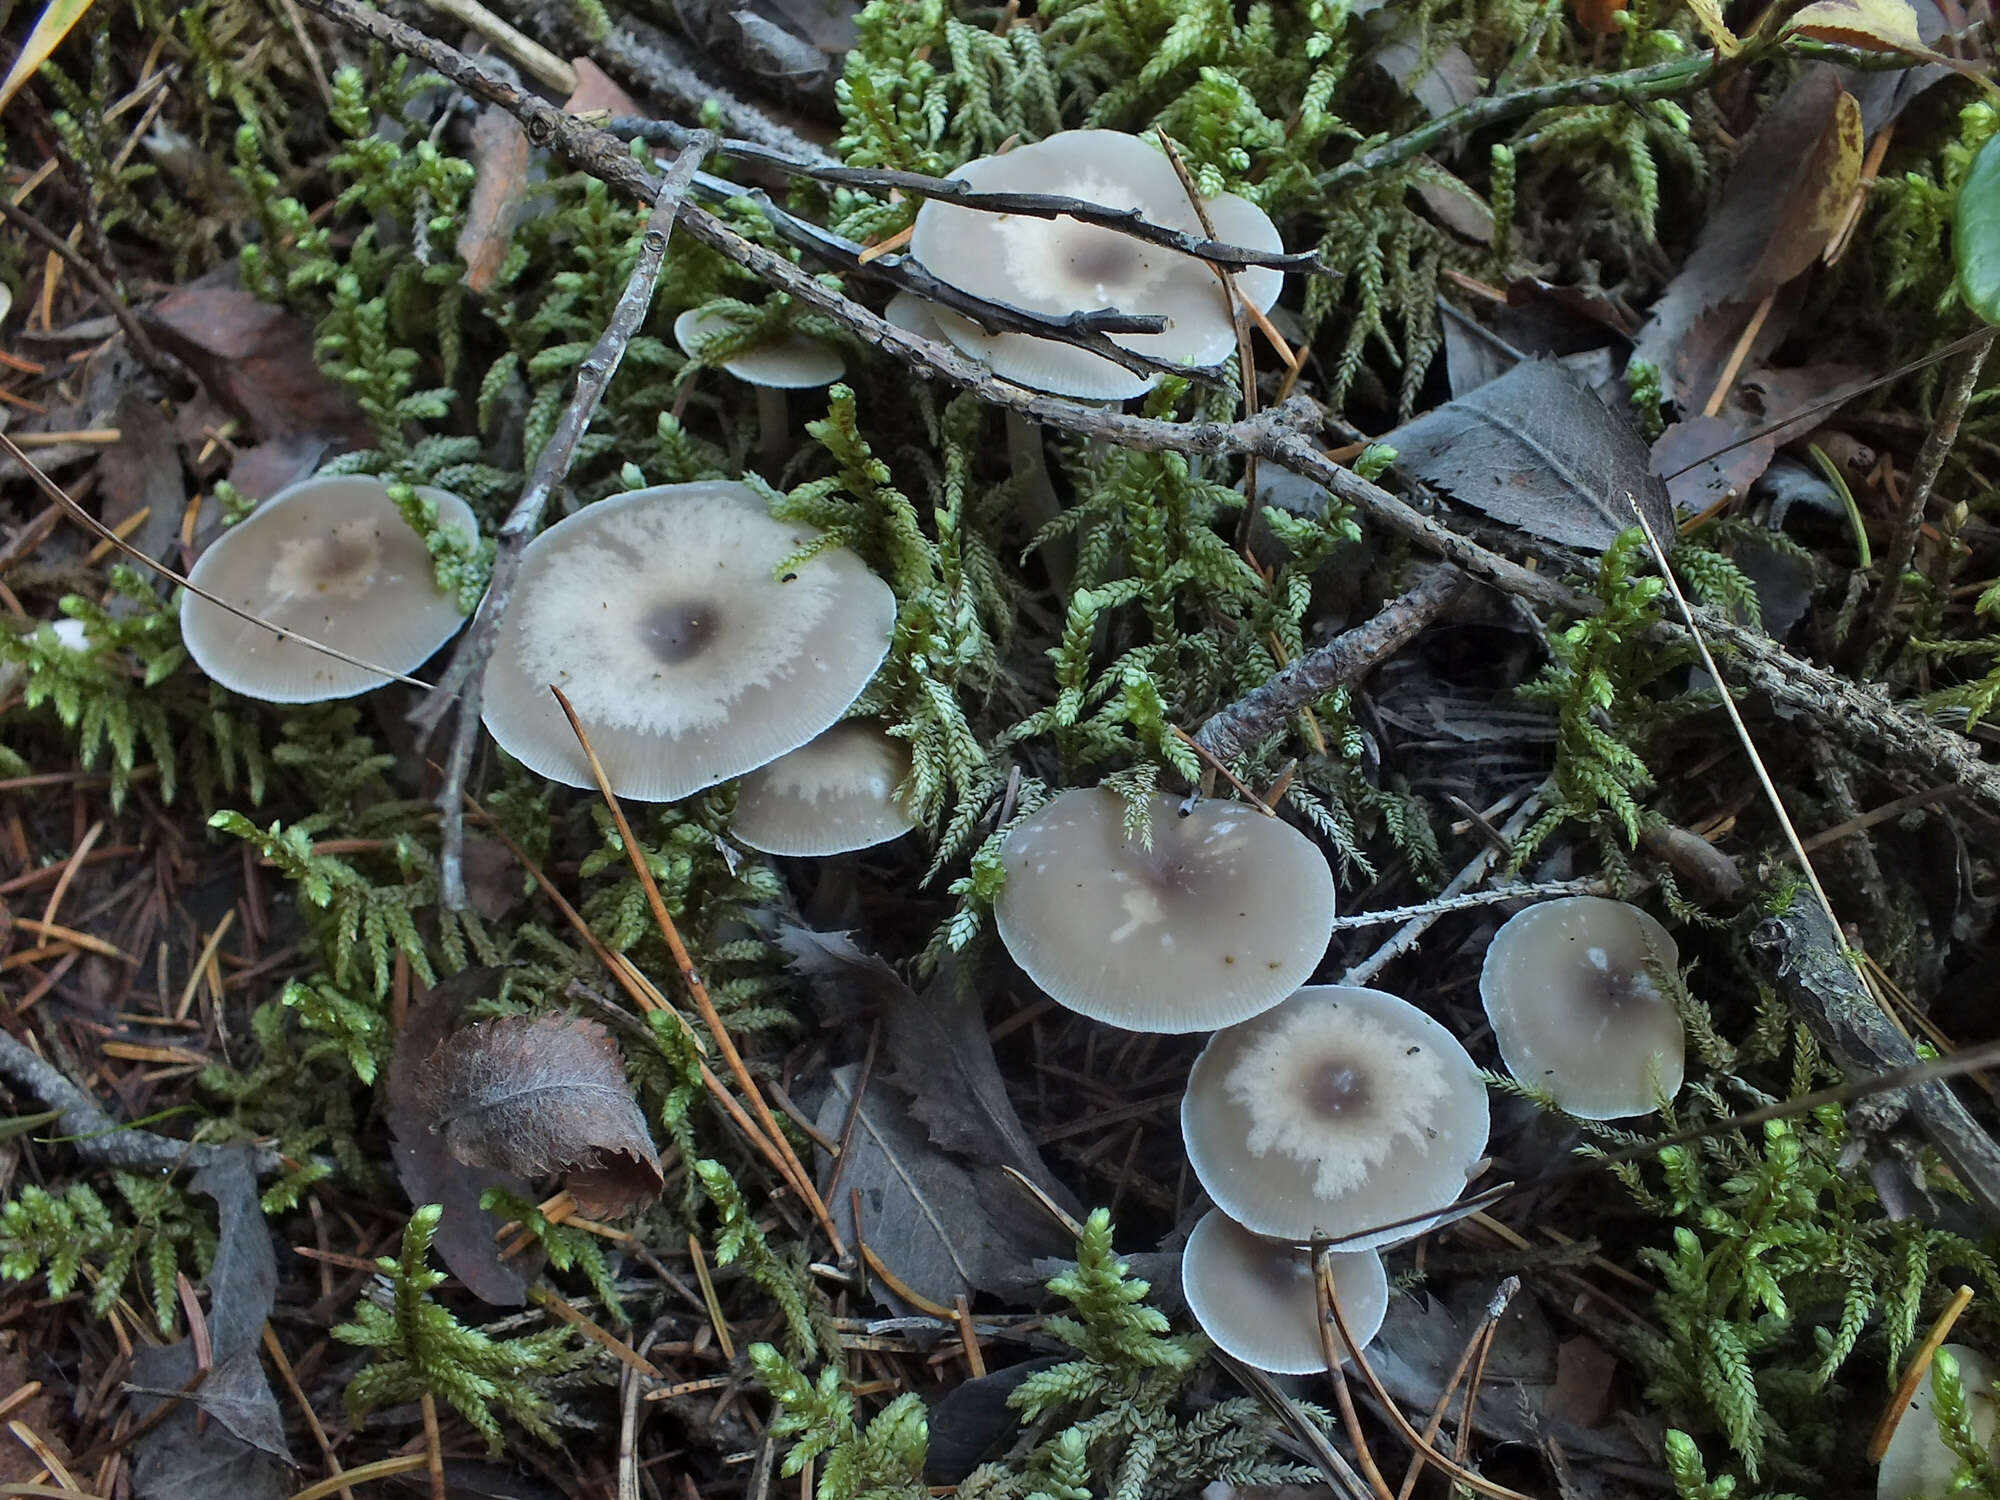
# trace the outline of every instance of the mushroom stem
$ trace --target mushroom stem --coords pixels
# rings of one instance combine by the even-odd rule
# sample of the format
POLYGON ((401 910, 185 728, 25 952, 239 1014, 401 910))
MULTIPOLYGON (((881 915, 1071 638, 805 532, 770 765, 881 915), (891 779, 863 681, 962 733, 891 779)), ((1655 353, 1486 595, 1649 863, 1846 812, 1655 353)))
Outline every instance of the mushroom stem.
POLYGON ((783 388, 759 386, 757 390, 757 411, 759 427, 759 447, 761 462, 767 476, 773 483, 777 482, 790 448, 789 414, 787 393, 783 388))
MULTIPOLYGON (((1016 410, 1009 408, 1004 412, 1007 445, 1012 475, 1019 484, 1021 496, 1020 514, 1033 535, 1059 516, 1062 508, 1049 474, 1041 429, 1016 410)), ((1073 537, 1051 538, 1040 548, 1051 582, 1059 592, 1066 593, 1075 576, 1076 548, 1073 537)))

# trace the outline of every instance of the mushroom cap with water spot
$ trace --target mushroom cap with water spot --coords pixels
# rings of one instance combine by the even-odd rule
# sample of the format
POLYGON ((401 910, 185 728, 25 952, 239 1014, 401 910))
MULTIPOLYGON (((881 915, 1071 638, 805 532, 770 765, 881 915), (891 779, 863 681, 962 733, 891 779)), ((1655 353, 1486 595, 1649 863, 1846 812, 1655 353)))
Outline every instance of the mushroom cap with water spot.
POLYGON ((1610 1119, 1652 1112, 1659 1097, 1673 1098, 1685 1077, 1685 1032, 1677 1008, 1650 978, 1647 957, 1671 968, 1679 958, 1674 940, 1651 915, 1627 903, 1595 896, 1575 896, 1538 903, 1512 916, 1493 937, 1483 961, 1479 990, 1502 1058, 1515 1080, 1550 1095, 1564 1111, 1584 1119, 1610 1119))
POLYGON ((774 855, 825 856, 867 848, 898 838, 916 826, 896 793, 912 769, 909 748, 868 720, 848 720, 833 726, 807 744, 746 775, 739 785, 731 832, 748 847, 774 855))
MULTIPOLYGON (((723 370, 750 385, 782 389, 820 388, 840 379, 846 370, 841 353, 831 345, 798 332, 786 331, 742 349, 719 362, 723 370)), ((731 329, 732 321, 726 313, 690 308, 675 319, 674 335, 683 352, 695 358, 703 340, 731 329)))
MULTIPOLYGON (((281 491, 211 542, 188 574, 191 584, 259 618, 392 672, 409 673, 433 655, 465 623, 455 600, 438 588, 426 540, 403 519, 380 478, 358 475, 312 477, 281 491)), ((197 665, 209 678, 246 697, 277 703, 317 702, 353 696, 384 685, 386 678, 235 615, 188 590, 179 608, 183 640, 197 665)), ((478 521, 464 500, 441 490, 419 487, 416 493, 435 504, 440 523, 477 538, 478 521)))
MULTIPOLYGON (((1176 251, 1071 218, 988 213, 932 198, 918 209, 909 254, 934 276, 963 291, 1024 310, 1058 316, 1110 308, 1129 314, 1166 316, 1169 325, 1160 334, 1115 334, 1112 341, 1135 352, 1196 366, 1214 365, 1237 349, 1233 318, 1220 283, 1208 264, 1176 251)), ((1107 130, 1075 130, 965 164, 950 175, 979 191, 1025 191, 1068 196, 1116 209, 1136 208, 1150 222, 1196 235, 1206 232, 1171 162, 1143 137, 1107 130)), ((1129 371, 1096 353, 1026 333, 987 333, 971 320, 942 308, 931 309, 946 337, 1011 381, 1040 390, 1084 399, 1123 400, 1151 390, 1160 377, 1129 371)), ((1283 245, 1271 218, 1244 197, 1226 193, 1202 200, 1218 240, 1252 249, 1279 251, 1283 245)), ((1282 271, 1248 266, 1233 273, 1240 295, 1261 312, 1272 306, 1282 286, 1282 271)))
POLYGON ((997 931, 1016 962, 1053 1000, 1082 1015, 1130 1030, 1175 1033, 1206 1030, 1243 1020, 1279 1002, 1311 973, 1325 952, 1335 911, 1331 870, 1317 846, 1291 826, 1236 802, 1207 800, 1182 817, 1177 800, 1159 795, 1149 799, 1150 849, 1126 835, 1124 798, 1110 790, 1091 788, 1066 791, 1014 827, 1001 850, 1006 880, 994 906, 997 931))
POLYGON ((1284 1240, 1341 1239, 1344 1251, 1373 1248, 1414 1238, 1436 1222, 1435 1216, 1398 1226, 1395 1221, 1450 1208, 1485 1149, 1490 1119, 1485 1086, 1465 1049, 1443 1026, 1409 1003, 1381 991, 1346 985, 1303 988, 1272 1010, 1213 1036, 1192 1068, 1180 1111, 1184 1145, 1197 1177, 1219 1209, 1255 1233, 1284 1240))
POLYGON ((830 546, 777 573, 823 535, 812 526, 777 520, 757 493, 737 482, 704 482, 642 489, 601 500, 551 526, 525 548, 519 578, 486 675, 482 719, 499 746, 540 775, 580 788, 594 785, 587 762, 549 686, 561 686, 583 724, 617 794, 641 801, 672 801, 767 764, 829 728, 848 710, 887 654, 897 608, 892 592, 852 551, 830 546))
MULTIPOLYGON (((1318 1331, 1319 1313, 1310 1249, 1254 1235, 1216 1209, 1198 1221, 1186 1244, 1181 1263, 1182 1290, 1197 1324, 1220 1349, 1249 1365, 1273 1374, 1301 1375, 1327 1370, 1318 1331)), ((1389 1294, 1385 1267, 1376 1251, 1330 1253, 1332 1274, 1343 1320, 1364 1350, 1386 1316, 1389 1294)), ((1329 1331, 1344 1360, 1353 1358, 1335 1328, 1329 1331)))
MULTIPOLYGON (((1878 1473, 1877 1500, 1927 1500, 1947 1493, 1961 1462, 1945 1444, 1938 1431, 1931 1377, 1929 1372, 1919 1384, 1886 1449, 1878 1473)), ((1948 1342, 1938 1352, 1949 1352, 1957 1362, 1973 1434, 1991 1456, 1995 1450, 1996 1428, 2000 1428, 2000 1411, 1991 1388, 2000 1371, 1995 1361, 1967 1346, 1948 1342)))

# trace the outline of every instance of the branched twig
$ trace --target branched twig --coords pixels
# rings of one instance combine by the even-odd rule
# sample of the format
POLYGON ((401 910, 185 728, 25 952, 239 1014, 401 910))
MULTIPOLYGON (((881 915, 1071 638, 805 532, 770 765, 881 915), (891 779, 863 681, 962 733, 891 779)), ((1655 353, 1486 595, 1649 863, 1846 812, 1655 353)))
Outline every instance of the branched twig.
POLYGON ((1963 355, 1950 381, 1942 407, 1916 459, 1883 563, 1884 577, 1857 643, 1865 675, 1871 675, 1888 649, 1890 623, 1902 593, 1904 574, 1909 569, 1933 489, 1952 448, 1998 330, 1991 329, 1963 355))
POLYGON ((1507 886, 1440 897, 1406 906, 1357 912, 1335 918, 1332 926, 1337 931, 1408 922, 1420 919, 1431 920, 1452 912, 1478 909, 1503 902, 1544 900, 1577 895, 1604 895, 1610 890, 1604 881, 1592 879, 1574 879, 1507 886))
POLYGON ((1408 592, 1388 602, 1367 621, 1297 658, 1250 692, 1207 720, 1193 738, 1219 761, 1228 762, 1280 730, 1289 718, 1339 687, 1352 684, 1416 636, 1457 598, 1467 585, 1466 576, 1453 566, 1434 569, 1408 592))
MULTIPOLYGON (((114 1168, 155 1170, 196 1169, 216 1163, 221 1154, 241 1149, 181 1141, 115 1121, 64 1073, 10 1035, 0 1031, 0 1076, 42 1101, 48 1108, 61 1111, 56 1130, 80 1155, 114 1168)), ((252 1168, 262 1176, 280 1171, 281 1160, 277 1152, 268 1148, 252 1148, 252 1168)))
MULTIPOLYGON (((1199 455, 1256 454, 1323 486, 1389 536, 1409 543, 1514 596, 1580 617, 1599 612, 1601 601, 1489 550, 1328 458, 1309 436, 1327 421, 1318 405, 1300 396, 1239 422, 1179 422, 1151 419, 1025 390, 948 346, 896 327, 773 251, 746 240, 703 209, 682 199, 677 221, 687 232, 767 284, 840 322, 859 339, 909 367, 1050 427, 1129 448, 1199 455)), ((1939 769, 2000 818, 2000 770, 1983 760, 1976 742, 1895 706, 1884 693, 1792 656, 1769 638, 1705 609, 1694 614, 1708 638, 1729 648, 1722 665, 1731 679, 1850 742, 1933 778, 1939 769)), ((520 120, 533 143, 552 149, 577 167, 645 202, 655 201, 660 181, 631 155, 625 143, 487 73, 464 55, 351 0, 300 0, 321 15, 415 57, 482 99, 499 104, 520 120)), ((1654 629, 1660 639, 1684 644, 1686 628, 1665 621, 1654 629)))
POLYGON ((412 712, 411 719, 426 739, 455 702, 459 710, 437 800, 443 826, 440 874, 442 900, 454 911, 466 901, 462 867, 465 782, 479 731, 483 676, 520 571, 524 548, 539 530, 548 501, 569 470, 579 445, 629 344, 646 318, 661 271, 680 199, 713 137, 700 131, 685 149, 662 180, 635 264, 606 329, 578 369, 576 393, 538 457, 528 485, 501 528, 491 582, 439 688, 412 712))
MULTIPOLYGON (((724 155, 774 166, 784 172, 829 185, 949 201, 968 209, 1041 218, 1069 217, 1232 269, 1258 265, 1288 272, 1328 274, 1315 252, 1261 251, 1148 222, 1137 208, 1117 209, 1068 196, 1038 193, 974 190, 964 181, 899 170, 855 168, 809 160, 750 141, 724 138, 717 148, 724 155)), ((607 122, 605 128, 620 137, 680 147, 693 132, 678 122, 619 116, 607 122)))

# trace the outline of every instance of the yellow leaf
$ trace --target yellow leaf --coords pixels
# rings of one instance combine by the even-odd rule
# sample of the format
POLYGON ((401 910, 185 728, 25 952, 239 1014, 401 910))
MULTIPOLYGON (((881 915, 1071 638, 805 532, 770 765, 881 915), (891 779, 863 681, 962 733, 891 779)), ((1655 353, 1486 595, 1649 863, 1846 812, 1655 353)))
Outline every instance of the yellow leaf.
POLYGON ((27 80, 48 58, 57 46, 90 8, 93 0, 49 0, 0 89, 0 108, 4 108, 27 80))
POLYGON ((1694 14, 1698 23, 1713 44, 1718 54, 1725 57, 1734 56, 1740 49, 1740 42, 1730 30, 1724 20, 1721 0, 1688 0, 1688 7, 1694 14))
POLYGON ((1893 51, 1925 56, 1933 55, 1919 33, 1916 13, 1910 0, 1816 0, 1795 14, 1787 28, 1787 34, 1875 51, 1893 51))

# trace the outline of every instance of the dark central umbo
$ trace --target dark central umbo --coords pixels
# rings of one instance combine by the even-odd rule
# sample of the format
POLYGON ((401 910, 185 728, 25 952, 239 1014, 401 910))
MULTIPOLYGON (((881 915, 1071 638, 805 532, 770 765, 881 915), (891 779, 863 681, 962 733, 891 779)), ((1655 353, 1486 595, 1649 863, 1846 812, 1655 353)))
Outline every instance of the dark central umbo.
POLYGON ((1314 1111, 1324 1116, 1338 1117, 1367 1110, 1371 1099, 1371 1091, 1366 1073, 1353 1065, 1336 1061, 1322 1065, 1313 1071, 1307 1086, 1308 1103, 1314 1111))
POLYGON ((721 612, 706 600, 666 602, 655 606, 644 616, 640 637, 663 665, 673 666, 684 664, 700 654, 716 638, 721 612))

